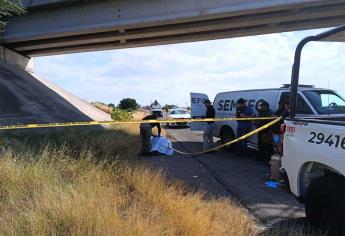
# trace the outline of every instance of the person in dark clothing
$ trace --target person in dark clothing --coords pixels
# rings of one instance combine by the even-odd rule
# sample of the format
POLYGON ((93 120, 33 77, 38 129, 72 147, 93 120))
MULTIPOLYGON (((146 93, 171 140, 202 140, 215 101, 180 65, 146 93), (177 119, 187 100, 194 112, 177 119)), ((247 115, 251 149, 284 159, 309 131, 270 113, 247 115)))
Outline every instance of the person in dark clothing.
POLYGON ((153 106, 160 106, 160 103, 156 100, 150 105, 153 106))
POLYGON ((285 118, 289 116, 290 110, 290 103, 289 99, 285 99, 287 100, 283 100, 279 101, 279 106, 278 110, 273 114, 277 117, 281 117, 285 118))
POLYGON ((275 117, 282 117, 283 119, 278 122, 273 126, 272 125, 273 140, 275 145, 278 150, 278 153, 281 153, 282 143, 282 135, 280 129, 281 124, 285 123, 284 122, 283 118, 289 117, 290 109, 290 103, 289 99, 287 99, 279 101, 279 107, 277 111, 274 114, 275 117))
MULTIPOLYGON (((250 118, 255 116, 253 110, 249 107, 246 105, 247 100, 240 98, 237 102, 236 113, 236 117, 239 118, 250 118)), ((238 138, 250 132, 251 126, 251 121, 249 120, 238 120, 237 131, 237 138, 238 138)), ((238 154, 242 155, 246 150, 247 152, 247 139, 244 139, 238 142, 238 154)))
MULTIPOLYGON (((288 99, 284 100, 280 100, 278 104, 279 104, 278 110, 274 112, 274 116, 276 117, 280 117, 285 118, 289 116, 290 108, 290 103, 288 99)), ((283 124, 284 121, 282 119, 281 121, 275 124, 272 128, 273 135, 274 134, 280 134, 280 125, 283 124)))
MULTIPOLYGON (((214 143, 213 142, 213 136, 214 122, 212 121, 207 121, 204 127, 203 142, 203 150, 207 150, 213 147, 214 143)), ((204 104, 206 107, 206 112, 204 118, 215 118, 215 110, 210 101, 211 100, 206 99, 204 102, 204 104)))
MULTIPOLYGON (((258 138, 259 156, 257 160, 269 161, 274 152, 273 149, 273 139, 272 132, 270 128, 268 128, 263 130, 258 133, 258 138)), ((269 107, 269 103, 265 101, 263 101, 259 106, 258 116, 261 117, 273 117, 273 112, 269 107)), ((258 120, 257 124, 257 128, 261 127, 265 125, 271 121, 269 120, 258 120)))
MULTIPOLYGON (((151 148, 152 148, 151 144, 152 128, 157 127, 158 131, 158 137, 160 136, 161 132, 161 130, 160 123, 156 122, 158 123, 144 123, 140 124, 140 134, 142 142, 141 155, 148 155, 155 154, 151 152, 151 148)), ((144 117, 142 120, 157 120, 158 117, 162 117, 160 115, 156 114, 155 115, 151 114, 144 117)))

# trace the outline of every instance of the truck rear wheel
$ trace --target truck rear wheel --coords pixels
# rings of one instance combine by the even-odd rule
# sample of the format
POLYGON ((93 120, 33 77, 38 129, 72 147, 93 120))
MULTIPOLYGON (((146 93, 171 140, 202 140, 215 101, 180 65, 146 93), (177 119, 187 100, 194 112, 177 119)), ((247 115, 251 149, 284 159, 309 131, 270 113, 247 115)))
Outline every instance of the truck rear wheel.
POLYGON ((306 215, 311 224, 321 228, 324 228, 329 231, 332 235, 337 233, 341 235, 345 234, 345 181, 343 177, 335 176, 327 176, 317 179, 310 184, 305 200, 305 209, 306 215))
MULTIPOLYGON (((231 141, 234 140, 235 136, 234 133, 231 128, 227 127, 223 127, 221 131, 220 140, 222 145, 231 141)), ((236 144, 231 144, 233 145, 229 145, 223 148, 226 150, 231 151, 235 151, 236 149, 236 144)))

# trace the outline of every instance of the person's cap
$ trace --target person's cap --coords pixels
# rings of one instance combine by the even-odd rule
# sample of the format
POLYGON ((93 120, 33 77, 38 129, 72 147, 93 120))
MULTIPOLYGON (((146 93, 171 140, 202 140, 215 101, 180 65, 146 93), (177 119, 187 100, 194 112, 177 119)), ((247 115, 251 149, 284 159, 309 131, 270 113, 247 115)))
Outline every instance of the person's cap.
POLYGON ((211 104, 211 101, 208 99, 206 99, 202 102, 205 104, 211 104))
POLYGON ((237 104, 243 104, 247 102, 248 101, 243 98, 241 98, 237 100, 237 104))

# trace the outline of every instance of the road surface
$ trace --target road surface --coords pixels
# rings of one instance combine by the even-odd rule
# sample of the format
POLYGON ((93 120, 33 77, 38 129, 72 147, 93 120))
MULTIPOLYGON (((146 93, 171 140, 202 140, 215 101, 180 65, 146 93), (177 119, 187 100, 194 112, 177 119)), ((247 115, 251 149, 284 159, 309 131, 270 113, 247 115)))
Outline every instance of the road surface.
MULTIPOLYGON (((171 156, 148 157, 147 160, 151 161, 155 168, 163 169, 167 173, 168 177, 182 181, 193 190, 201 190, 206 192, 206 196, 215 197, 228 197, 241 203, 264 225, 271 225, 289 221, 292 219, 300 220, 305 217, 304 206, 298 202, 288 190, 280 188, 274 189, 265 186, 265 182, 269 180, 269 167, 263 163, 254 160, 254 156, 240 157, 225 151, 218 151, 213 153, 201 155, 185 155, 175 154, 171 156)), ((202 133, 198 132, 190 132, 189 129, 182 129, 168 129, 167 132, 174 140, 173 144, 174 148, 189 152, 200 150, 202 145, 202 133)))

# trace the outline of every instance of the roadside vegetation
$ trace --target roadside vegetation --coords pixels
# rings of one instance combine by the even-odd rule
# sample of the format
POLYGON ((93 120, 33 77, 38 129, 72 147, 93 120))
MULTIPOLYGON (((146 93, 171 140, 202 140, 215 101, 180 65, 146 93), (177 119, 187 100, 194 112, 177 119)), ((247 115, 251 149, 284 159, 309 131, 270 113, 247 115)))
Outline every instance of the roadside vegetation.
POLYGON ((109 130, 66 129, 47 134, 13 133, 2 133, 1 141, 6 150, 2 152, 0 160, 0 228, 1 234, 8 235, 151 235, 255 235, 257 231, 252 218, 238 205, 225 199, 205 199, 202 193, 190 193, 180 184, 168 182, 163 173, 152 170, 142 162, 137 160, 136 154, 139 150, 138 126, 119 126, 109 130))
POLYGON ((125 110, 120 110, 122 109, 115 108, 112 112, 111 117, 113 120, 118 121, 129 121, 133 120, 133 113, 125 110))
POLYGON ((101 110, 111 115, 111 118, 116 121, 129 121, 134 119, 134 114, 137 113, 140 106, 136 101, 135 99, 127 98, 123 98, 117 106, 111 103, 107 105, 107 104, 100 102, 91 102, 91 106, 92 105, 101 110))
POLYGON ((115 107, 111 105, 114 105, 112 104, 108 104, 108 105, 104 103, 100 102, 91 102, 91 106, 92 105, 97 108, 109 114, 112 114, 112 112, 115 107))
POLYGON ((8 18, 9 18, 15 15, 20 15, 26 13, 26 12, 23 5, 21 0, 0 0, 0 38, 2 38, 5 30, 5 28, 8 23, 8 18))
POLYGON ((140 105, 137 103, 135 99, 129 98, 125 98, 121 100, 118 106, 119 109, 129 111, 129 112, 134 111, 140 108, 140 105))

